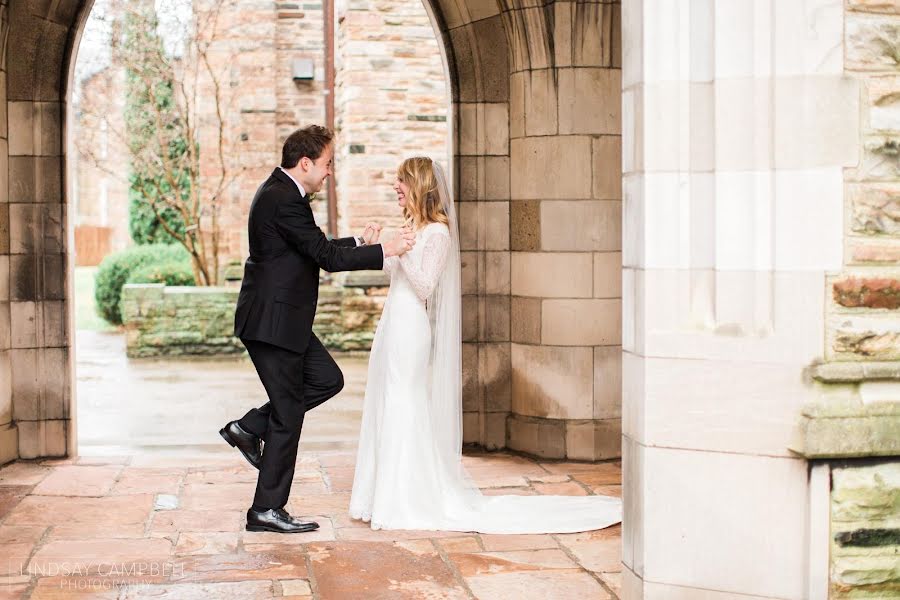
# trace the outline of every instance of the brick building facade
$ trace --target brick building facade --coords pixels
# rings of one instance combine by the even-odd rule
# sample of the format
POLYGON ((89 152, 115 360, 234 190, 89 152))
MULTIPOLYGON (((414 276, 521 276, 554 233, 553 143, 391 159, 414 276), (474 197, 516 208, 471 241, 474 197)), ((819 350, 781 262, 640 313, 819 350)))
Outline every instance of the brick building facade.
MULTIPOLYGON (((247 257, 246 216, 255 190, 279 161, 281 143, 290 132, 304 124, 325 122, 326 104, 324 17, 321 3, 287 4, 245 0, 232 0, 223 4, 213 33, 206 2, 193 3, 193 23, 199 39, 216 39, 210 46, 210 62, 216 81, 201 68, 196 83, 200 100, 197 104, 201 153, 208 150, 201 163, 202 192, 209 198, 221 170, 216 156, 219 121, 216 115, 215 84, 219 85, 226 161, 241 171, 224 195, 221 206, 222 264, 247 257), (295 60, 312 61, 313 79, 294 80, 292 69, 295 60)), ((406 155, 425 154, 446 160, 448 154, 447 111, 449 96, 438 43, 424 8, 418 0, 388 0, 373 8, 364 0, 347 0, 336 7, 334 48, 336 69, 335 98, 337 210, 339 236, 359 231, 367 220, 376 220, 387 225, 399 224, 399 213, 391 187, 396 167, 406 155)), ((113 229, 114 249, 122 247, 121 239, 127 240, 127 189, 121 185, 110 188, 103 203, 99 202, 102 170, 128 173, 126 153, 108 154, 101 171, 85 155, 78 160, 79 184, 76 190, 77 224, 107 224, 113 229)), ((81 82, 85 114, 107 114, 121 121, 124 91, 109 88, 109 81, 121 81, 121 68, 113 66, 81 82)), ((312 202, 319 226, 328 229, 327 195, 324 191, 312 202)), ((95 118, 79 118, 79 131, 96 128, 95 118)))

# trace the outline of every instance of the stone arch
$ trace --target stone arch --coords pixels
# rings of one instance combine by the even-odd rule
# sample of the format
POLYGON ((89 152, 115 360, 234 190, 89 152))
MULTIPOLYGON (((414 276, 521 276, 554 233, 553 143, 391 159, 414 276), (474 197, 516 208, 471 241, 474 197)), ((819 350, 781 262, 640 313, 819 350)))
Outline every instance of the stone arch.
MULTIPOLYGON (((595 279, 618 280, 618 129, 619 84, 613 85, 618 64, 618 4, 560 2, 537 7, 521 0, 425 0, 443 48, 451 90, 454 179, 459 208, 464 269, 465 439, 489 448, 509 447, 546 456, 595 459, 618 455, 618 384, 619 302, 616 289, 604 289, 595 279), (581 92, 610 92, 601 99, 607 111, 576 124, 583 107, 581 92), (584 337, 571 320, 592 315, 598 309, 605 315, 600 330, 592 326, 584 337), (554 293, 553 277, 566 271, 582 288, 554 293), (570 225, 598 218, 602 231, 570 225), (561 186, 548 184, 567 169, 574 169, 561 186), (598 160, 612 157, 610 172, 597 168, 598 160), (559 150, 574 144, 572 153, 559 150)), ((65 116, 74 52, 92 3, 31 0, 0 1, 0 40, 6 39, 0 69, 0 147, 0 275, 0 460, 75 454, 70 264, 65 189, 65 116)))

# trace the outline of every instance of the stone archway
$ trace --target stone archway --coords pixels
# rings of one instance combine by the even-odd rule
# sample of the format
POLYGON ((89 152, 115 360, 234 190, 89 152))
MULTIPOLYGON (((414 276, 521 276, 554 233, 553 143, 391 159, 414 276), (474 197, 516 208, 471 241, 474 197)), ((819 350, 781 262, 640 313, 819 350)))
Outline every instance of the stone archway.
MULTIPOLYGON (((436 0, 426 3, 443 46, 452 93, 453 157, 463 251, 465 409, 465 440, 491 448, 509 447, 547 457, 592 459, 618 457, 620 424, 619 213, 619 5, 567 3, 536 7, 517 2, 492 3, 436 0), (605 99, 599 111, 585 100, 598 92, 605 99)), ((92 3, 14 2, 2 5, 2 30, 15 54, 6 53, 1 67, 10 126, 0 158, 8 161, 8 197, 0 216, 0 279, 8 288, 8 302, 0 295, 0 434, 3 459, 67 455, 76 452, 68 257, 69 247, 65 185, 65 121, 72 57, 92 3)))

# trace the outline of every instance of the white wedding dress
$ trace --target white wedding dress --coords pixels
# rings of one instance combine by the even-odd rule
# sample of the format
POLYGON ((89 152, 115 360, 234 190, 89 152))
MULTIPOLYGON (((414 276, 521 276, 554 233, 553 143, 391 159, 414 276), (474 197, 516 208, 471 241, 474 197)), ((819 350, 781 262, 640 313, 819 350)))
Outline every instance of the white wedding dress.
POLYGON ((621 521, 621 499, 602 496, 484 496, 467 476, 461 464, 461 402, 459 256, 455 214, 442 176, 441 197, 451 220, 450 226, 432 222, 417 233, 416 244, 405 256, 385 258, 384 268, 391 276, 391 284, 371 350, 355 474, 349 510, 351 517, 370 522, 373 529, 398 529, 468 531, 487 533, 565 533, 600 529, 621 521))

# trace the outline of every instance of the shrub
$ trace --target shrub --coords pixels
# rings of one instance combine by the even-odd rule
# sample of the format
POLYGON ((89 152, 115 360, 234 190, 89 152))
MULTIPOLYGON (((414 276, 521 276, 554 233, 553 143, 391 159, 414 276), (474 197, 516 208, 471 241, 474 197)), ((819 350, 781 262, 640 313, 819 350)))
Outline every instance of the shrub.
POLYGON ((191 268, 189 255, 184 247, 179 244, 155 244, 132 247, 107 256, 99 266, 95 282, 95 299, 98 313, 110 323, 118 325, 122 323, 120 305, 122 288, 135 270, 146 265, 166 263, 184 263, 189 272, 191 268))
POLYGON ((168 261, 163 263, 153 264, 146 264, 134 270, 128 279, 126 283, 162 283, 168 286, 192 286, 196 285, 192 268, 190 262, 180 261, 168 261))

